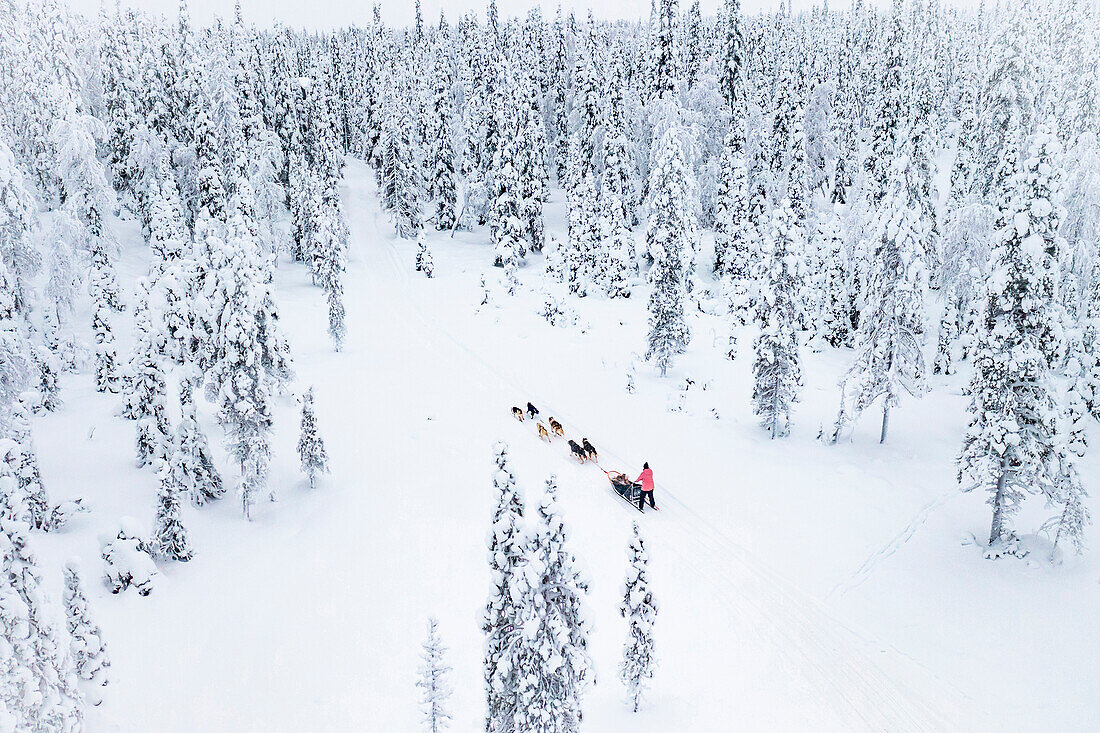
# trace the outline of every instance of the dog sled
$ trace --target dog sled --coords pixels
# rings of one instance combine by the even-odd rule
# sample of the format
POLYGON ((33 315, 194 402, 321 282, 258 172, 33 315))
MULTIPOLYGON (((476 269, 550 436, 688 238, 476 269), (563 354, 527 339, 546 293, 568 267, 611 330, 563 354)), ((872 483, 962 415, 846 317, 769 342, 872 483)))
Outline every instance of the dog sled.
POLYGON ((616 494, 639 512, 643 511, 640 505, 642 487, 640 483, 633 482, 625 475, 616 471, 604 471, 608 478, 616 494))

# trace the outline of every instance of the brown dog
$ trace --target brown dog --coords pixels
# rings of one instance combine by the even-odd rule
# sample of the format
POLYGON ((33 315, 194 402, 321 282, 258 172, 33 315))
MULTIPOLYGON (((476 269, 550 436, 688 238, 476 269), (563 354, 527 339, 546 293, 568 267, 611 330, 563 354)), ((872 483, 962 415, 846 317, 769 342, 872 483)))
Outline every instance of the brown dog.
POLYGON ((577 458, 580 463, 585 463, 587 456, 583 448, 574 441, 569 439, 568 443, 573 456, 577 458))
POLYGON ((556 421, 553 417, 549 417, 549 421, 551 432, 559 436, 563 437, 565 436, 563 427, 560 422, 556 421))
POLYGON ((582 439, 582 446, 588 458, 594 462, 598 462, 598 454, 594 446, 589 442, 587 438, 582 439))
POLYGON ((541 422, 537 423, 537 428, 538 434, 540 439, 544 439, 548 442, 552 441, 551 440, 550 435, 545 426, 541 422))
POLYGON ((512 407, 512 413, 517 420, 521 422, 524 420, 524 414, 522 410, 518 407, 512 407))

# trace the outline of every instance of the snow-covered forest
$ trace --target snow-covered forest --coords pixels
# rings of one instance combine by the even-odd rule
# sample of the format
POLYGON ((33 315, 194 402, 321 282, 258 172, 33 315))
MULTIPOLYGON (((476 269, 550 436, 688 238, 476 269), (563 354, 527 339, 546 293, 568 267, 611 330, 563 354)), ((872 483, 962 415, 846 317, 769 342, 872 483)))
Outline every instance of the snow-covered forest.
POLYGON ((1087 730, 1099 727, 1100 568, 1091 511, 1100 462, 1088 448, 1100 415, 1100 9, 1094 0, 907 1, 749 14, 734 0, 705 15, 698 1, 655 0, 649 17, 605 20, 548 7, 517 16, 493 0, 479 13, 427 17, 393 28, 375 4, 354 27, 309 33, 244 15, 239 4, 207 27, 192 22, 187 1, 169 18, 106 2, 96 17, 71 12, 58 0, 0 0, 0 731, 399 730, 555 733, 622 730, 1087 730), (601 470, 635 475, 651 461, 656 486, 643 513, 618 499, 601 470))

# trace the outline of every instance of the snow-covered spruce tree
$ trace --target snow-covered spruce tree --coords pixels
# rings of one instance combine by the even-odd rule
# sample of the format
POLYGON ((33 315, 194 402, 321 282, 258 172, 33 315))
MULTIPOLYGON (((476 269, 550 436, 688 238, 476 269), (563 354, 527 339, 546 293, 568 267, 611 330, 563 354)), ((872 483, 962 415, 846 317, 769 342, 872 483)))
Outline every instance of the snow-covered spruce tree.
POLYGON ((328 459, 323 440, 319 432, 316 416, 314 410, 314 395, 312 385, 302 396, 301 401, 302 405, 298 449, 302 472, 307 476, 311 488, 315 488, 317 475, 329 473, 328 459))
POLYGON ((102 700, 102 688, 108 686, 110 662, 106 644, 101 630, 90 614, 86 592, 75 561, 71 560, 65 564, 64 602, 70 643, 70 654, 85 697, 92 705, 98 705, 102 700))
POLYGON ((519 177, 514 165, 515 144, 508 140, 503 142, 498 152, 498 159, 493 184, 493 197, 491 211, 491 234, 493 242, 496 264, 504 268, 506 282, 509 294, 514 294, 517 286, 516 271, 526 256, 525 227, 520 217, 521 194, 519 177))
POLYGON ((516 630, 509 652, 516 676, 514 692, 514 730, 577 731, 581 720, 581 696, 593 673, 592 662, 587 651, 590 625, 585 615, 583 599, 587 592, 587 583, 575 565, 575 558, 567 546, 568 532, 557 509, 556 480, 552 475, 546 482, 546 491, 538 511, 538 524, 528 548, 529 559, 521 587, 529 592, 523 609, 525 622, 536 618, 540 625, 533 629, 525 623, 524 628, 516 630))
POLYGON ((1060 312, 1054 297, 1059 240, 1057 234, 1062 212, 1055 200, 1060 174, 1055 162, 1060 148, 1047 127, 1041 125, 1002 198, 1008 203, 1001 209, 981 333, 970 390, 970 419, 959 460, 958 477, 962 490, 987 489, 993 512, 989 541, 991 557, 1012 550, 1009 521, 1027 494, 1041 492, 1051 496, 1054 490, 1055 442, 1059 413, 1051 372, 1063 355, 1060 312))
POLYGON ((637 274, 637 267, 633 234, 629 227, 635 217, 631 207, 633 200, 633 164, 623 109, 624 104, 622 86, 616 73, 610 92, 607 123, 603 140, 603 152, 604 170, 599 202, 601 228, 600 233, 607 251, 607 259, 603 280, 609 297, 627 297, 630 293, 625 282, 637 274))
POLYGON ((676 29, 678 0, 655 0, 657 8, 656 25, 650 47, 649 90, 650 99, 660 99, 668 92, 675 92, 677 83, 682 79, 680 60, 681 56, 676 29))
MULTIPOLYGON (((26 181, 13 153, 0 136, 0 285, 4 294, 0 296, 5 302, 0 317, 7 319, 26 316, 30 308, 29 291, 41 265, 40 257, 29 236, 36 219, 36 204, 26 181)), ((9 325, 14 326, 9 319, 9 325)))
POLYGON ((140 309, 137 324, 139 333, 126 384, 128 414, 136 420, 136 462, 139 467, 150 465, 159 468, 171 449, 171 432, 167 415, 167 388, 161 354, 164 348, 160 345, 161 339, 154 331, 154 326, 148 312, 148 291, 146 291, 146 304, 140 309))
POLYGON ((905 78, 904 9, 902 3, 895 0, 887 24, 885 43, 882 49, 877 72, 880 76, 879 85, 871 100, 871 131, 870 150, 865 159, 865 168, 872 184, 871 201, 877 205, 886 195, 890 179, 889 171, 895 156, 901 149, 901 141, 905 133, 904 124, 908 110, 906 106, 908 101, 905 78))
POLYGON ((927 286, 927 274, 923 259, 921 207, 912 198, 914 175, 908 155, 903 152, 896 156, 889 169, 890 179, 873 228, 877 234, 866 305, 861 313, 855 360, 841 381, 842 402, 833 436, 834 441, 877 399, 882 398, 883 408, 880 442, 886 441, 890 409, 896 405, 903 390, 916 398, 926 390, 926 368, 920 335, 924 330, 924 302, 927 286))
POLYGON ((201 506, 224 495, 225 489, 222 479, 213 462, 205 435, 197 421, 194 404, 192 400, 181 401, 181 418, 176 430, 171 452, 167 461, 167 469, 172 475, 172 482, 183 493, 189 496, 194 506, 201 506))
POLYGON ((954 298, 949 296, 945 301, 939 325, 937 345, 937 353, 932 370, 933 374, 951 375, 956 371, 952 361, 952 344, 957 336, 957 325, 958 321, 957 304, 954 298))
POLYGON ((516 104, 519 112, 515 156, 515 161, 521 197, 519 209, 520 219, 524 226, 526 245, 530 251, 542 252, 545 242, 543 204, 549 193, 545 148, 546 144, 538 89, 528 73, 520 74, 515 92, 516 104))
POLYGON ((149 542, 150 553, 159 559, 186 562, 193 558, 189 536, 182 522, 180 496, 187 487, 178 482, 180 474, 167 468, 161 470, 157 508, 154 521, 153 532, 149 542))
POLYGON ((1087 425, 1090 420, 1084 398, 1085 386, 1082 360, 1084 356, 1079 330, 1071 328, 1064 331, 1065 349, 1065 357, 1061 372, 1063 379, 1063 388, 1061 396, 1062 418, 1059 424, 1060 445, 1079 458, 1085 455, 1088 445, 1087 425))
POLYGON ((110 307, 105 303, 97 299, 93 306, 92 325, 95 343, 95 381, 97 390, 101 392, 116 392, 118 387, 118 377, 117 350, 111 324, 110 307))
POLYGON ((40 473, 37 455, 33 441, 31 418, 24 406, 17 403, 10 409, 8 432, 12 444, 4 451, 0 451, 0 470, 5 465, 14 480, 15 501, 5 501, 9 506, 6 512, 10 518, 23 522, 33 529, 51 530, 51 508, 46 490, 40 473))
POLYGON ((620 678, 627 689, 628 699, 634 713, 638 711, 642 699, 653 677, 656 667, 656 658, 654 654, 653 626, 658 610, 658 606, 649 587, 648 566, 649 555, 636 521, 633 526, 633 537, 628 548, 629 558, 628 572, 623 587, 623 600, 620 606, 620 613, 629 623, 628 637, 623 650, 623 660, 620 666, 620 678))
POLYGON ((1054 561, 1059 543, 1068 543, 1078 555, 1083 554, 1085 543, 1084 531, 1092 523, 1091 514, 1084 502, 1087 495, 1073 457, 1069 455, 1064 446, 1059 447, 1052 500, 1062 506, 1062 511, 1056 516, 1044 523, 1043 529, 1053 532, 1051 560, 1054 561))
POLYGON ((1086 298, 1086 304, 1081 326, 1082 334, 1082 379, 1081 389, 1086 408, 1095 419, 1100 420, 1100 261, 1094 264, 1091 276, 1092 285, 1086 298))
POLYGON ((517 575, 524 561, 525 541, 523 526, 523 500, 515 484, 515 479, 508 468, 506 443, 497 443, 493 446, 495 466, 493 485, 498 493, 498 501, 493 516, 488 539, 488 558, 492 585, 483 620, 482 629, 485 634, 484 678, 486 686, 487 711, 486 728, 487 733, 510 729, 507 722, 511 711, 506 708, 507 679, 511 671, 500 666, 506 655, 509 637, 520 622, 518 600, 515 587, 517 575))
POLYGON ((979 120, 975 179, 979 194, 989 203, 1003 208, 1008 202, 1000 198, 1012 188, 1011 179, 1016 173, 1018 160, 1026 137, 1034 124, 1036 91, 1032 71, 1036 64, 1025 9, 1013 7, 1010 20, 993 47, 980 103, 983 108, 979 120))
POLYGON ((654 361, 662 376, 666 374, 675 356, 683 353, 690 339, 690 331, 685 318, 685 301, 687 297, 688 262, 694 255, 697 235, 693 210, 694 180, 686 159, 678 128, 670 127, 661 138, 655 166, 650 175, 651 212, 646 233, 646 247, 654 262, 647 278, 652 287, 649 305, 649 332, 646 359, 654 361))
POLYGON ((115 208, 114 193, 108 182, 105 169, 96 156, 96 143, 106 135, 105 127, 94 116, 77 114, 71 120, 57 120, 53 133, 57 149, 57 174, 62 183, 65 199, 64 209, 83 227, 81 234, 82 244, 89 252, 94 270, 91 279, 91 290, 94 301, 112 310, 120 310, 122 306, 113 264, 113 246, 103 228, 104 217, 115 208))
POLYGON ((783 199, 773 210, 769 224, 767 242, 768 249, 755 314, 760 330, 754 344, 755 359, 753 364, 754 382, 753 397, 754 413, 773 439, 789 433, 791 405, 798 399, 802 385, 797 322, 798 307, 795 302, 799 292, 800 265, 797 241, 803 236, 795 225, 789 199, 783 199))
POLYGON ((329 333, 336 351, 340 351, 346 334, 345 315, 343 300, 343 273, 346 268, 345 264, 348 232, 336 190, 327 185, 320 194, 317 208, 310 217, 310 245, 308 250, 312 259, 312 266, 315 279, 326 293, 329 309, 329 333))
POLYGON ((38 403, 35 408, 36 413, 56 411, 62 404, 60 396, 59 371, 58 359, 48 348, 31 343, 30 354, 34 369, 34 376, 37 377, 35 386, 38 394, 38 403))
POLYGON ((380 171, 380 186, 383 203, 391 211, 397 235, 402 238, 413 238, 422 226, 420 207, 421 183, 415 146, 414 122, 411 116, 411 103, 396 98, 391 101, 392 107, 383 129, 380 143, 382 150, 382 165, 380 171))
POLYGON ((219 418, 225 430, 227 447, 231 456, 242 467, 238 492, 244 514, 247 518, 267 486, 267 476, 270 457, 271 395, 284 354, 277 334, 272 332, 276 325, 268 319, 274 304, 270 302, 269 279, 256 259, 256 248, 239 215, 234 213, 225 244, 227 258, 223 261, 219 278, 224 285, 224 307, 220 309, 213 337, 213 354, 206 396, 219 405, 219 418))
POLYGON ((719 52, 719 75, 721 91, 730 109, 735 124, 739 124, 738 119, 743 113, 746 94, 744 79, 746 64, 746 53, 740 0, 725 0, 721 29, 723 35, 719 52))
POLYGON ((84 699, 79 690, 71 658, 45 596, 37 560, 29 545, 21 523, 5 519, 0 522, 0 581, 0 639, 6 652, 1 658, 0 709, 4 709, 10 730, 79 732, 83 729, 84 699))
MULTIPOLYGON (((563 272, 569 291, 583 297, 588 294, 598 275, 596 271, 599 246, 598 238, 600 231, 598 225, 598 202, 594 178, 590 171, 580 176, 567 192, 569 210, 568 217, 568 235, 563 258, 563 272)), ((576 156, 571 155, 569 169, 573 170, 580 166, 576 156)), ((579 148, 573 146, 574 153, 579 148)))
POLYGON ((454 126, 455 122, 454 89, 456 83, 454 65, 447 42, 439 38, 434 49, 429 109, 430 118, 427 125, 427 142, 425 166, 427 187, 426 198, 434 207, 433 217, 437 231, 453 229, 457 219, 457 158, 454 126))
POLYGON ((821 305, 816 319, 814 338, 836 348, 850 343, 852 336, 850 279, 847 267, 846 250, 841 215, 828 203, 825 210, 818 213, 815 245, 824 271, 821 280, 821 305))
POLYGON ((527 543, 526 560, 515 572, 513 593, 517 600, 517 617, 509 635, 499 670, 503 693, 501 700, 503 713, 494 731, 531 731, 536 733, 577 732, 581 718, 580 696, 592 668, 587 652, 587 623, 583 616, 582 598, 587 586, 574 567, 574 558, 565 546, 567 535, 556 510, 554 478, 547 481, 547 493, 540 508, 538 525, 527 543))
POLYGON ((426 277, 431 278, 433 277, 434 266, 431 252, 426 243, 422 233, 417 236, 417 252, 415 264, 416 271, 423 272, 426 277))
POLYGON ((423 729, 429 733, 440 733, 450 727, 452 716, 449 709, 449 700, 452 689, 447 677, 452 669, 443 661, 447 650, 439 636, 437 621, 431 617, 428 621, 428 634, 423 646, 417 686, 421 691, 420 705, 423 716, 423 729))
POLYGON ((756 244, 758 234, 749 214, 749 193, 748 174, 743 149, 743 136, 735 126, 740 123, 736 121, 724 140, 715 213, 715 250, 714 273, 722 278, 730 315, 729 358, 735 358, 737 351, 737 330, 748 322, 750 314, 753 265, 752 246, 756 244))

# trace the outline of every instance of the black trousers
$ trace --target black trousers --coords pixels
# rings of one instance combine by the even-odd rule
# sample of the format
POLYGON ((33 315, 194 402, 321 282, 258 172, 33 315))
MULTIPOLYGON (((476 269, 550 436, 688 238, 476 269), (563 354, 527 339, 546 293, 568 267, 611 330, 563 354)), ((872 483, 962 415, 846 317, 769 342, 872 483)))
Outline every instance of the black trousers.
POLYGON ((649 505, 655 509, 656 508, 653 495, 654 491, 639 491, 638 506, 639 510, 642 510, 648 498, 649 505))

